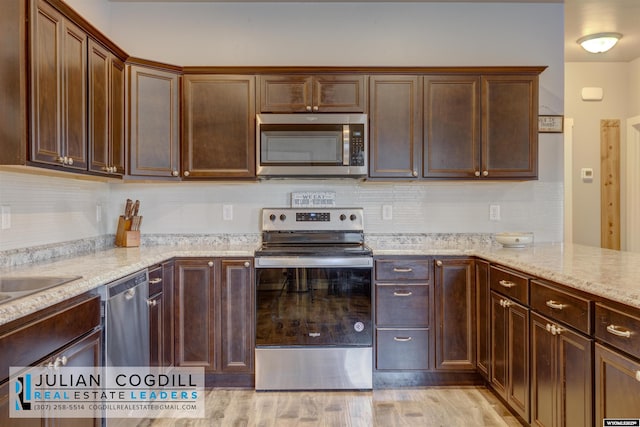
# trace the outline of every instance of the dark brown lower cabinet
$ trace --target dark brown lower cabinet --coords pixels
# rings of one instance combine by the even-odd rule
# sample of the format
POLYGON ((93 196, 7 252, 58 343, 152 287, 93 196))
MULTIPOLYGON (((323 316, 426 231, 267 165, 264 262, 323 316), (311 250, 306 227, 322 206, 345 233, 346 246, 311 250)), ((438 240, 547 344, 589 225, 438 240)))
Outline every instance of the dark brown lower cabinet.
POLYGON ((434 287, 435 291, 435 319, 436 327, 435 348, 436 352, 435 365, 438 370, 476 370, 475 311, 475 288, 473 264, 473 259, 467 258, 440 258, 435 261, 434 287))
POLYGON ((193 258, 175 260, 176 277, 175 290, 175 366, 204 366, 206 374, 252 374, 254 354, 254 299, 253 266, 251 259, 245 258, 193 258))
POLYGON ((595 348, 595 425, 603 425, 603 418, 640 418, 640 362, 625 356, 621 353, 596 343, 595 348))
POLYGON ((491 355, 491 384, 494 389, 524 421, 529 422, 530 403, 529 398, 530 394, 529 367, 529 309, 493 291, 491 291, 491 334, 492 338, 491 355))
POLYGON ((173 261, 169 261, 157 266, 149 271, 149 310, 150 332, 150 366, 173 367, 174 339, 173 304, 173 285, 174 265, 173 261))
POLYGON ((548 318, 533 313, 531 317, 531 421, 533 425, 549 427, 587 427, 592 425, 592 354, 593 340, 556 323, 548 318))

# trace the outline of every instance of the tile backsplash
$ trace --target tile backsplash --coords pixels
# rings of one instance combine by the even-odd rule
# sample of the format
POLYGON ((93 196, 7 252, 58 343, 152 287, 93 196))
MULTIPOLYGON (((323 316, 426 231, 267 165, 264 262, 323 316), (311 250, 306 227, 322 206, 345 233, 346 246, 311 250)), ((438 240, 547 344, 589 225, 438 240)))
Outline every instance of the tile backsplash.
POLYGON ((503 231, 533 231, 537 242, 556 242, 562 240, 563 190, 561 182, 534 181, 514 182, 418 182, 387 183, 346 180, 275 180, 250 183, 189 182, 171 183, 122 183, 85 181, 73 178, 55 177, 0 171, 0 206, 11 206, 11 229, 0 230, 0 251, 97 237, 115 233, 118 215, 122 214, 126 198, 141 200, 140 214, 144 216, 141 234, 226 234, 259 233, 259 214, 262 207, 290 206, 291 191, 335 191, 337 206, 356 206, 365 208, 365 233, 493 233, 503 231), (493 204, 501 205, 501 221, 489 221, 489 207, 493 204), (232 220, 223 220, 223 205, 232 205, 232 220), (383 206, 391 206, 392 219, 383 219, 383 206))

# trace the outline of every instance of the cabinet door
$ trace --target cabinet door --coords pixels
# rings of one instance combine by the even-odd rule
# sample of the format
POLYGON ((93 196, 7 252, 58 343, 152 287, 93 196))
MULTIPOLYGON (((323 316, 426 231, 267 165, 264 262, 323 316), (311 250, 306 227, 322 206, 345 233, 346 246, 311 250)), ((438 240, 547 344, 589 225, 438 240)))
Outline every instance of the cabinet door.
POLYGON ((436 353, 436 369, 445 370, 476 370, 475 325, 475 284, 473 276, 473 259, 437 259, 435 270, 435 305, 436 339, 435 347, 436 353))
POLYGON ((216 263, 212 260, 204 259, 181 259, 176 262, 175 304, 176 366, 191 366, 204 367, 206 372, 212 372, 218 370, 218 361, 215 357, 215 348, 214 344, 217 337, 215 329, 215 318, 217 314, 214 307, 216 299, 214 288, 214 275, 216 263))
POLYGON ((282 75, 278 76, 259 76, 260 98, 260 111, 268 113, 299 112, 313 112, 312 93, 312 76, 307 76, 282 75))
POLYGON ((150 366, 162 367, 162 354, 163 332, 165 326, 164 322, 164 318, 162 314, 164 310, 163 297, 163 293, 159 293, 149 297, 149 325, 150 347, 150 366))
POLYGON ((596 343, 595 348, 595 413, 596 419, 594 425, 603 425, 603 418, 640 418, 640 362, 624 356, 620 353, 596 343))
POLYGON ((537 138, 538 84, 538 76, 482 76, 482 175, 491 178, 537 178, 537 160, 538 142, 537 138))
POLYGON ((89 67, 89 135, 90 163, 89 170, 96 172, 106 173, 109 172, 110 163, 109 158, 109 77, 110 55, 109 51, 93 40, 89 40, 89 54, 88 59, 89 67))
POLYGON ((480 169, 480 76, 457 76, 424 76, 424 115, 423 176, 429 178, 473 178, 480 169))
POLYGON ((593 380, 592 367, 593 340, 582 335, 562 327, 560 331, 556 336, 558 343, 558 352, 556 358, 558 365, 558 378, 557 382, 558 390, 559 419, 557 425, 561 427, 583 427, 592 425, 593 380))
POLYGON ((372 76, 369 83, 370 87, 370 130, 369 135, 370 167, 369 176, 375 178, 393 177, 402 178, 416 178, 421 175, 419 170, 420 164, 422 139, 421 104, 421 78, 417 76, 372 76))
POLYGON ((558 357, 557 341, 554 335, 547 329, 547 325, 551 326, 552 322, 534 314, 531 318, 531 362, 532 366, 531 387, 531 415, 533 423, 538 426, 556 427, 557 413, 558 389, 557 385, 558 357))
POLYGON ((8 381, 0 385, 0 426, 21 427, 38 427, 45 426, 47 420, 40 418, 13 418, 9 417, 10 405, 15 405, 14 401, 9 399, 9 387, 14 385, 8 381))
POLYGON ((313 83, 313 101, 312 110, 315 112, 347 112, 362 113, 366 111, 367 98, 366 85, 366 76, 362 75, 327 75, 325 76, 314 76, 313 83))
POLYGON ((37 2, 32 23, 31 76, 31 138, 30 161, 59 165, 69 168, 85 170, 87 166, 86 122, 86 82, 87 36, 83 31, 65 18, 47 3, 41 0, 37 2))
POLYGON ((508 385, 508 314, 504 304, 505 298, 491 290, 490 296, 491 312, 491 385, 498 394, 505 399, 508 385))
POLYGON ((93 40, 89 39, 89 54, 88 59, 89 67, 89 149, 90 157, 89 170, 101 173, 123 175, 125 170, 124 105, 124 64, 108 50, 93 40))
POLYGON ((509 300, 507 304, 508 318, 508 378, 507 403, 524 419, 528 422, 530 406, 529 398, 530 394, 529 353, 529 309, 509 300))
POLYGON ((253 369, 254 339, 254 292, 253 267, 250 260, 222 259, 221 270, 222 275, 220 283, 221 289, 221 337, 222 341, 221 348, 222 353, 221 357, 222 371, 230 373, 235 372, 251 373, 253 369))
POLYGON ((186 75, 184 79, 184 130, 182 161, 184 178, 250 178, 255 176, 255 85, 253 76, 195 75, 186 75))
POLYGON ((129 166, 129 174, 136 176, 179 177, 180 173, 180 116, 179 105, 180 99, 179 84, 179 74, 136 65, 129 66, 130 127, 129 142, 130 147, 129 166))
POLYGON ((169 261, 162 264, 163 274, 163 309, 162 314, 163 318, 162 341, 162 351, 160 356, 161 366, 166 367, 170 367, 174 366, 174 349, 175 337, 174 314, 174 278, 175 268, 174 261, 169 261))
POLYGON ((489 278, 489 263, 485 261, 475 260, 476 304, 477 334, 477 367, 480 373, 488 380, 490 379, 491 357, 491 304, 489 278))

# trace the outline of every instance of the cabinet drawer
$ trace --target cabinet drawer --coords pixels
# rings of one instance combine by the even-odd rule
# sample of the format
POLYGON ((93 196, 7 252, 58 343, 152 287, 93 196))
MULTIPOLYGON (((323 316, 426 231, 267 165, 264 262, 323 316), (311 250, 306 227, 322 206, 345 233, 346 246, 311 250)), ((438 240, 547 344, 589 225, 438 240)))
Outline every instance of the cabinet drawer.
POLYGON ((411 326, 422 327, 429 326, 429 285, 395 284, 377 284, 376 287, 375 307, 376 311, 376 324, 386 326, 411 326))
POLYGON ((375 267, 375 279, 379 281, 392 281, 415 280, 427 281, 430 275, 429 272, 430 263, 428 259, 424 258, 405 258, 401 259, 386 259, 376 260, 375 267))
POLYGON ((596 303, 595 314, 595 337, 635 357, 640 358, 640 317, 625 313, 601 303, 596 303))
POLYGON ((529 303, 528 297, 529 293, 529 277, 525 276, 503 268, 492 265, 490 268, 490 288, 495 291, 511 298, 526 305, 529 303))
POLYGON ((586 334, 590 334, 590 301, 577 296, 546 285, 537 281, 531 281, 531 308, 545 315, 554 320, 565 323, 586 334))
POLYGON ((149 291, 148 295, 152 296, 162 292, 163 290, 163 270, 161 265, 149 269, 148 273, 149 275, 149 291))
POLYGON ((429 369, 429 330, 425 328, 407 329, 394 329, 378 328, 376 331, 376 368, 380 370, 390 369, 397 370, 424 370, 429 369))

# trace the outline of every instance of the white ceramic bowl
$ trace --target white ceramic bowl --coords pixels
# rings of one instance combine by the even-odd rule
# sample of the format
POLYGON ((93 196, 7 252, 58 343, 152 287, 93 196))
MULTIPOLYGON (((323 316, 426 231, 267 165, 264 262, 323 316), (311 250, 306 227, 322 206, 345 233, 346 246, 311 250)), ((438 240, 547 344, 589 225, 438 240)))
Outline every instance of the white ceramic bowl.
POLYGON ((495 240, 502 245, 507 248, 520 248, 528 246, 533 243, 533 233, 529 232, 505 232, 501 233, 495 233, 495 240))

